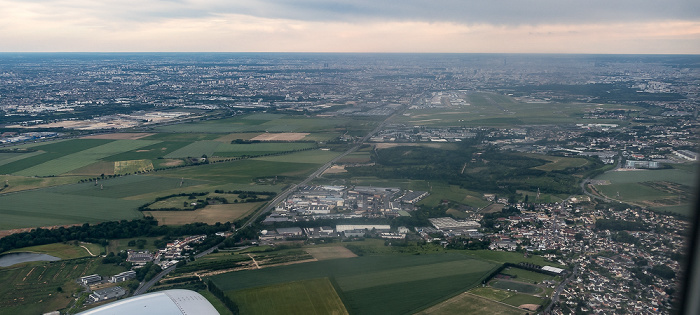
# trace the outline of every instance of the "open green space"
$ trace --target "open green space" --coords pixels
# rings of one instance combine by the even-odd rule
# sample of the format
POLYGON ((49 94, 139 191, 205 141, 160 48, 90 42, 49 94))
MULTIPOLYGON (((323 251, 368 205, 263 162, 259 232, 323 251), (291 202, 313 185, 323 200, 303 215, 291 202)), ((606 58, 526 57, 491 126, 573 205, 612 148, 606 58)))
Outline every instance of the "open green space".
MULTIPOLYGON (((406 115, 396 116, 393 122, 414 125, 451 126, 474 126, 511 127, 515 125, 550 124, 581 123, 591 123, 583 118, 585 113, 595 108, 602 108, 613 107, 613 105, 605 105, 582 103, 557 104, 551 103, 526 103, 518 102, 508 96, 492 93, 480 92, 469 94, 468 99, 469 105, 454 106, 446 108, 410 109, 406 111, 406 115)), ((617 120, 599 119, 595 123, 621 123, 617 120)), ((638 109, 629 105, 624 108, 638 109)), ((620 108, 620 105, 614 105, 614 108, 620 108)))
POLYGON ((86 249, 80 246, 85 246, 94 255, 99 255, 103 251, 103 247, 96 244, 86 243, 77 243, 72 242, 68 243, 59 243, 40 245, 15 249, 7 252, 9 253, 16 252, 25 252, 42 253, 63 259, 71 259, 92 256, 86 249))
POLYGON ((310 163, 323 164, 331 160, 340 154, 340 152, 333 151, 315 150, 308 150, 306 151, 296 152, 288 154, 282 155, 270 156, 254 158, 254 160, 259 161, 279 162, 294 163, 310 163))
POLYGON ((318 164, 308 161, 305 163, 292 163, 278 162, 254 159, 248 159, 229 162, 211 164, 194 167, 174 169, 156 172, 158 176, 181 178, 181 177, 199 180, 206 180, 214 182, 227 183, 252 184, 255 178, 264 177, 286 176, 291 177, 301 176, 310 173, 318 168, 318 164))
POLYGON ((279 152, 297 151, 307 149, 313 148, 317 145, 313 143, 268 143, 262 142, 264 143, 238 144, 222 144, 217 147, 216 152, 213 153, 214 156, 225 157, 241 156, 245 155, 250 156, 261 155, 279 152))
POLYGON ((103 160, 110 161, 139 160, 144 159, 154 160, 165 156, 188 145, 193 142, 184 140, 182 141, 161 141, 151 145, 105 157, 103 160))
POLYGON ((124 271, 123 267, 111 266, 107 268, 100 262, 101 258, 83 258, 79 259, 63 260, 51 262, 39 262, 27 263, 4 268, 0 268, 0 292, 0 315, 29 314, 41 314, 62 309, 68 306, 74 299, 71 295, 79 289, 76 279, 82 276, 98 273, 108 276, 124 271))
POLYGON ((542 305, 548 300, 546 299, 531 295, 519 293, 502 301, 504 303, 518 307, 519 306, 525 304, 529 304, 542 305))
POLYGON ((234 292, 227 294, 238 304, 242 314, 316 314, 320 315, 331 314, 348 314, 340 298, 328 278, 321 278, 291 282, 269 286, 253 288, 234 292))
POLYGON ((233 315, 233 313, 216 297, 210 292, 207 290, 198 290, 197 292, 199 293, 207 299, 215 308, 219 314, 220 315, 233 315))
POLYGON ((0 174, 13 174, 38 165, 49 162, 56 159, 85 150, 107 144, 115 140, 87 139, 72 139, 74 140, 52 142, 47 144, 35 145, 21 145, 16 147, 20 149, 28 147, 43 153, 39 154, 28 155, 24 158, 0 166, 0 174))
POLYGON ((257 287, 325 277, 333 279, 346 306, 353 313, 379 313, 392 314, 409 312, 432 304, 460 291, 465 290, 480 283, 484 276, 498 265, 456 253, 451 254, 401 255, 386 255, 357 257, 344 259, 336 259, 270 268, 242 271, 213 276, 212 280, 224 291, 231 292, 257 287))
MULTIPOLYGON (((29 167, 19 171, 13 172, 17 175, 28 176, 44 176, 59 175, 70 171, 93 163, 105 157, 119 153, 132 150, 153 144, 156 141, 140 140, 116 140, 114 141, 63 156, 57 157, 43 163, 29 167)), ((91 139, 80 139, 75 141, 88 141, 91 139)), ((71 142, 62 142, 59 144, 65 144, 71 142)))
POLYGON ((516 281, 531 283, 540 283, 545 280, 553 280, 556 278, 553 276, 540 273, 517 268, 510 267, 505 269, 501 273, 507 275, 514 276, 516 281))
POLYGON ((221 142, 210 140, 200 141, 193 142, 164 156, 166 158, 179 158, 192 157, 213 156, 218 146, 223 144, 221 142))
POLYGON ((527 311, 499 303, 480 296, 468 293, 463 293, 459 295, 432 307, 417 313, 423 315, 439 314, 442 315, 479 315, 483 314, 502 315, 521 315, 528 314, 527 311))
POLYGON ((477 295, 496 301, 501 301, 505 299, 515 295, 515 293, 507 291, 496 289, 486 286, 482 287, 478 287, 471 290, 468 292, 477 295))
POLYGON ((508 290, 530 294, 541 293, 542 289, 532 285, 515 281, 501 280, 493 280, 488 284, 491 286, 499 289, 508 290))
POLYGON ((654 210, 667 211, 688 215, 692 213, 691 204, 696 179, 695 172, 691 172, 681 169, 663 169, 659 170, 640 170, 607 172, 594 179, 608 181, 609 185, 596 185, 594 189, 608 197, 638 205, 647 206, 654 210))
POLYGON ((143 216, 135 209, 143 202, 102 197, 71 195, 45 191, 27 191, 13 194, 0 195, 0 215, 3 219, 0 223, 0 229, 9 229, 29 227, 61 225, 86 223, 93 223, 126 219, 135 219, 143 216))

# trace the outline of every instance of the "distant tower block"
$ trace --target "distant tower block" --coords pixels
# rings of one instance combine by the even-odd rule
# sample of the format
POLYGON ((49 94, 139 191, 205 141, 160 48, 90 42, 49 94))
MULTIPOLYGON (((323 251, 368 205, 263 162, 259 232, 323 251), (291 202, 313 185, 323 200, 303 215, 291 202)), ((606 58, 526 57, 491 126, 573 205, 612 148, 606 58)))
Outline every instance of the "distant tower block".
POLYGON ((540 196, 540 189, 539 188, 537 189, 536 200, 539 200, 540 196))
POLYGON ((103 184, 100 184, 100 189, 103 190, 103 184))

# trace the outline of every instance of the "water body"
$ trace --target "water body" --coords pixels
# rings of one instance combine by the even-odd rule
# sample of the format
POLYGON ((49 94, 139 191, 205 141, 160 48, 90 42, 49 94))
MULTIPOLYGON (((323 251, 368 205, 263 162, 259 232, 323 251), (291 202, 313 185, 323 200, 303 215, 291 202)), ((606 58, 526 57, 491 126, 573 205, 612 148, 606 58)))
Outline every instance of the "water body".
POLYGON ((13 253, 2 255, 0 257, 0 267, 6 267, 25 262, 38 261, 56 261, 61 259, 47 254, 37 253, 20 252, 18 253, 13 253))

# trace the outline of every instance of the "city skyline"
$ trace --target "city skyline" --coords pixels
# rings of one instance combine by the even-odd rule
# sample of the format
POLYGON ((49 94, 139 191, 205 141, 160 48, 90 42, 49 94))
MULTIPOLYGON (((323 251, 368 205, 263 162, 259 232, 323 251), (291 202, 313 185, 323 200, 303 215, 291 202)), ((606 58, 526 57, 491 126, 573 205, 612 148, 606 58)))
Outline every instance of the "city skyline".
POLYGON ((622 54, 700 54, 700 4, 689 0, 657 1, 617 1, 612 4, 598 0, 579 3, 566 3, 551 0, 482 2, 441 0, 436 2, 404 1, 400 6, 384 1, 298 1, 284 2, 259 0, 230 3, 218 0, 196 1, 177 0, 163 1, 109 1, 57 0, 35 1, 0 0, 0 52, 156 52, 161 51, 184 52, 381 52, 492 53, 599 53, 622 54))

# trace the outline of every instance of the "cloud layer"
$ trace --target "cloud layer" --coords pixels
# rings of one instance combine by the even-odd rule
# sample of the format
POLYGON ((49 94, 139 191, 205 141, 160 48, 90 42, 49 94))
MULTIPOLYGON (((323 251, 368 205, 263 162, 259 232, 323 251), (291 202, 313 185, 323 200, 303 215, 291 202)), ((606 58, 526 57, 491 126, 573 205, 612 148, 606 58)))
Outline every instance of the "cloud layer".
POLYGON ((267 0, 120 0, 0 0, 0 51, 329 51, 352 52, 535 52, 574 53, 700 53, 700 2, 683 0, 615 0, 568 1, 564 0, 498 0, 482 1, 444 0, 420 1, 344 0, 340 1, 306 0, 273 1, 267 0))

